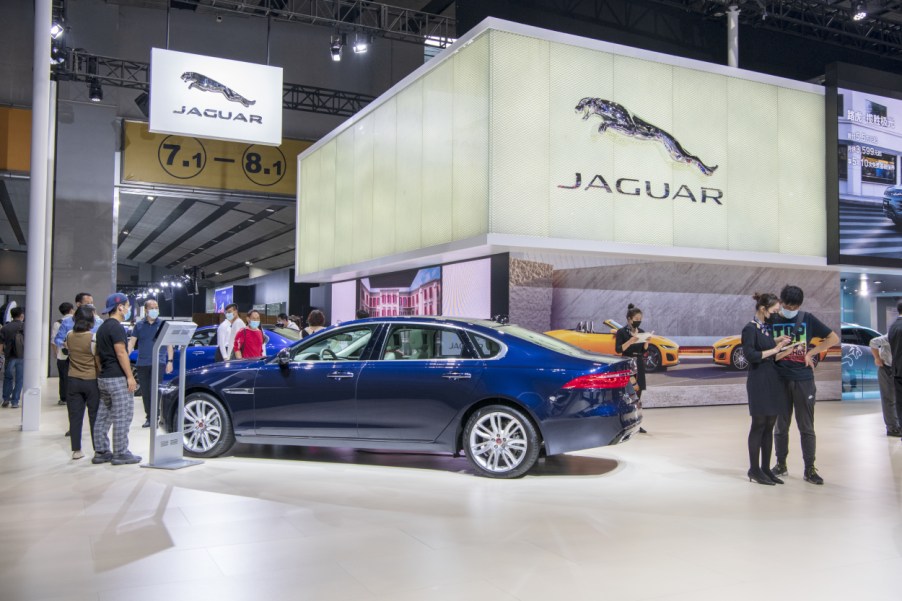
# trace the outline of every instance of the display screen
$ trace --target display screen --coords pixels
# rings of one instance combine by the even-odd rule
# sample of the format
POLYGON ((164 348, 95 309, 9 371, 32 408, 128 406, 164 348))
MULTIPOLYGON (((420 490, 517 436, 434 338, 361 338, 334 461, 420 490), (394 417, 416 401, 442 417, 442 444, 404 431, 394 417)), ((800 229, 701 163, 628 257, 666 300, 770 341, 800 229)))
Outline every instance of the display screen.
POLYGON ((226 306, 234 302, 234 287, 230 286, 225 288, 215 289, 214 294, 215 312, 220 313, 224 312, 226 306))
POLYGON ((902 153, 902 100, 839 87, 837 91, 837 115, 839 227, 839 262, 852 264, 891 265, 897 262, 902 263, 902 188, 899 177, 899 157, 902 153))
POLYGON ((351 280, 349 281, 333 283, 331 293, 331 316, 332 322, 337 324, 356 319, 356 302, 357 280, 351 280))
POLYGON ((407 316, 436 316, 442 314, 442 268, 437 266, 422 269, 376 275, 359 280, 358 295, 358 308, 367 311, 371 317, 407 316))
POLYGON ((491 258, 484 258, 479 260, 443 265, 442 274, 443 293, 442 300, 442 315, 487 319, 491 319, 491 258))

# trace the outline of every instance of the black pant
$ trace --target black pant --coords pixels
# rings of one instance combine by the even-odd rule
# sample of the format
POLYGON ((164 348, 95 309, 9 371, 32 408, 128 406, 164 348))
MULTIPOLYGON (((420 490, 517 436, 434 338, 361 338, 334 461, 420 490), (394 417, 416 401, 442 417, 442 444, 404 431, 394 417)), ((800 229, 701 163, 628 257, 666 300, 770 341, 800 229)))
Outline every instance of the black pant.
POLYGON ((773 435, 774 426, 778 416, 765 416, 753 415, 751 418, 751 425, 748 440, 748 444, 750 468, 755 471, 760 468, 765 470, 769 470, 774 438, 773 435))
POLYGON ((68 379, 67 402, 71 447, 72 451, 81 450, 81 440, 85 409, 87 406, 92 442, 92 448, 96 448, 94 444, 94 431, 99 405, 100 398, 97 380, 84 380, 73 377, 68 379))
POLYGON ((67 390, 69 363, 68 359, 63 360, 57 359, 57 364, 59 376, 59 400, 62 402, 66 402, 68 397, 67 390))
POLYGON ((795 412, 796 423, 801 436, 802 453, 806 468, 815 466, 816 440, 814 425, 814 412, 816 391, 815 380, 789 380, 785 381, 787 392, 791 401, 788 407, 788 411, 778 417, 774 434, 777 461, 784 464, 788 455, 789 433, 793 412, 795 412))
MULTIPOLYGON (((151 409, 151 396, 152 366, 137 366, 137 375, 144 407, 145 411, 146 420, 150 421, 151 409)), ((159 372, 159 377, 157 385, 162 381, 165 365, 160 365, 159 372)))

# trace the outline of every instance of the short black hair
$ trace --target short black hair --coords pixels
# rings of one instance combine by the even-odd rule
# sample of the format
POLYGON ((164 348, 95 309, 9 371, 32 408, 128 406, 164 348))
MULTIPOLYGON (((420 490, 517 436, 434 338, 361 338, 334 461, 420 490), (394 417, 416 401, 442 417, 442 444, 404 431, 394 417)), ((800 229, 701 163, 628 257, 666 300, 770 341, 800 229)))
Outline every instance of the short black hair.
POLYGON ((897 310, 900 315, 902 315, 902 299, 900 299, 897 303, 897 310))
POLYGON ((16 307, 12 308, 10 312, 10 315, 12 319, 17 319, 25 313, 25 312, 24 308, 20 307, 16 307))
POLYGON ((89 296, 93 298, 93 294, 86 292, 79 292, 75 297, 75 303, 80 304, 82 303, 85 296, 89 296))
POLYGON ((64 302, 59 305, 59 310, 62 315, 68 315, 74 307, 73 303, 64 302))
POLYGON ((287 320, 289 319, 288 315, 284 313, 280 313, 277 317, 281 320, 287 320))
POLYGON ((85 332, 89 331, 94 327, 95 319, 95 313, 93 309, 83 304, 76 312, 73 319, 74 323, 73 328, 73 332, 85 332))
POLYGON ((800 306, 804 300, 804 293, 800 287, 792 285, 786 285, 780 292, 780 302, 785 305, 800 306))
POLYGON ((238 307, 237 304, 233 303, 227 305, 224 310, 227 311, 230 309, 235 309, 237 312, 238 307))
POLYGON ((356 318, 358 319, 362 319, 369 318, 370 316, 369 312, 365 309, 361 309, 356 312, 356 318))

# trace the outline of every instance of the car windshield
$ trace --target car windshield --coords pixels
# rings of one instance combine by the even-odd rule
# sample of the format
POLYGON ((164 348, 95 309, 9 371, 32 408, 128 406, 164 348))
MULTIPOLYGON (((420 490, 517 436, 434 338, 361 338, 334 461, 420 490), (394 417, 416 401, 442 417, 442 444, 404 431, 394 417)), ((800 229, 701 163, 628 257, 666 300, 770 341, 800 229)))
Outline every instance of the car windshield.
POLYGON ((286 328, 276 327, 271 330, 277 334, 289 340, 296 341, 301 339, 300 331, 286 328))

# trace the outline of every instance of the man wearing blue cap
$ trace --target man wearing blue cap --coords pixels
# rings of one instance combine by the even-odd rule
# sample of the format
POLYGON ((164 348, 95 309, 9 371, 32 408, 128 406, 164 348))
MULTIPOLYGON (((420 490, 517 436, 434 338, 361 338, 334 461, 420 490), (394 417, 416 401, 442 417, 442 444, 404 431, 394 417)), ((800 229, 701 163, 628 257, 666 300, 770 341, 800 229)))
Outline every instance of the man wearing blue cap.
POLYGON ((131 317, 131 308, 127 296, 121 293, 114 293, 107 298, 105 312, 110 316, 96 331, 96 351, 100 364, 100 373, 97 381, 100 393, 100 403, 94 431, 95 453, 91 463, 98 464, 108 462, 117 465, 139 463, 142 458, 131 453, 128 448, 128 434, 134 411, 134 394, 137 384, 133 376, 126 348, 127 336, 122 323, 131 317), (108 435, 111 424, 113 429, 112 451, 108 435))

